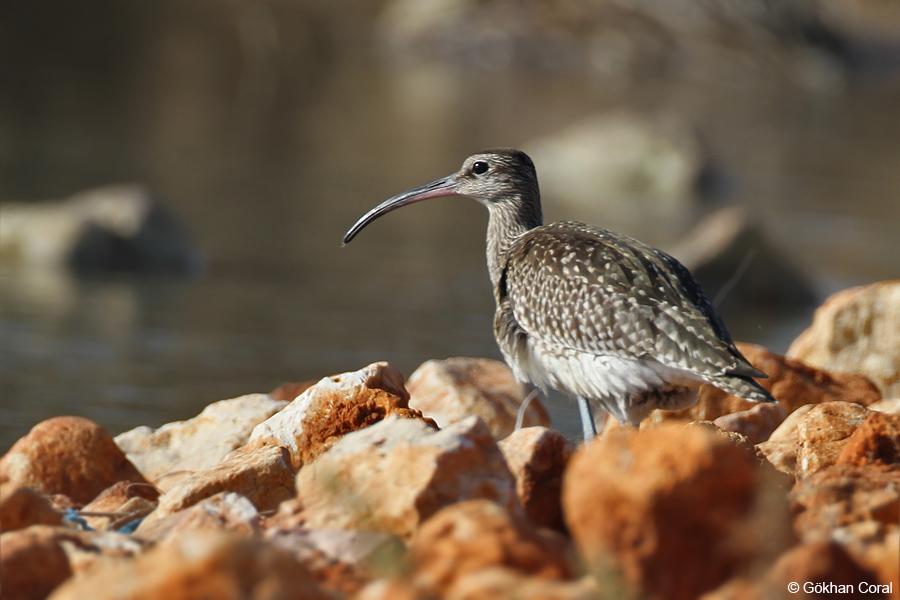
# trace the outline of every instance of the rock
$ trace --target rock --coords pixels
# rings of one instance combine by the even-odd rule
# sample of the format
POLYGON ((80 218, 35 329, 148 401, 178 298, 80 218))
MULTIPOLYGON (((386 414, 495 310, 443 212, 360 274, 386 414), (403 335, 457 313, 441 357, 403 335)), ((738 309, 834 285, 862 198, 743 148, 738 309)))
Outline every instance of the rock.
MULTIPOLYGON (((503 362, 481 358, 456 357, 443 360, 430 360, 422 364, 408 379, 407 388, 410 394, 409 406, 434 420, 441 429, 472 414, 478 416, 488 425, 496 440, 504 439, 513 432, 520 407, 529 390, 523 385, 517 382, 508 366, 503 362)), ((525 411, 523 426, 550 426, 550 420, 544 407, 534 398, 525 411)))
POLYGON ((769 440, 758 444, 757 448, 761 455, 765 457, 770 464, 779 471, 792 477, 795 477, 797 465, 797 439, 787 441, 773 441, 769 440))
POLYGON ((461 576, 491 566, 503 566, 541 579, 570 579, 575 575, 568 554, 568 542, 561 536, 542 532, 531 525, 518 514, 512 514, 493 501, 481 499, 461 502, 447 506, 434 514, 416 532, 409 545, 409 559, 412 564, 414 578, 439 594, 461 576))
POLYGON ((120 482, 106 489, 91 502, 81 509, 80 514, 91 528, 102 531, 109 530, 117 530, 123 526, 154 511, 157 507, 160 491, 151 485, 120 482), (109 516, 100 516, 100 513, 107 513, 109 516), (99 513, 94 517, 89 513, 99 513))
POLYGON ((402 374, 386 362, 377 362, 357 371, 325 378, 306 390, 285 409, 259 425, 253 430, 248 446, 284 445, 290 452, 293 465, 298 469, 305 463, 314 459, 330 447, 346 433, 367 427, 391 415, 417 419, 423 419, 421 412, 408 408, 409 395, 405 388, 402 374))
POLYGON ((852 434, 866 419, 871 411, 859 405, 845 402, 828 402, 814 407, 798 422, 797 429, 798 446, 796 477, 801 478, 806 477, 825 467, 835 464, 843 448, 852 434))
MULTIPOLYGON (((821 5, 803 2, 769 5, 722 2, 604 2, 587 5, 514 5, 498 1, 470 3, 445 1, 423 3, 412 0, 393 0, 387 3, 379 21, 380 41, 387 57, 394 57, 402 68, 426 59, 450 62, 461 73, 480 69, 490 72, 528 71, 574 73, 603 87, 607 93, 622 92, 632 79, 636 84, 652 78, 659 82, 667 77, 712 78, 725 82, 781 83, 830 91, 842 82, 845 67, 845 40, 839 34, 850 19, 833 19, 834 27, 821 21, 821 5)), ((666 148, 649 147, 665 157, 666 148)), ((658 169, 674 168, 661 160, 658 169)), ((610 154, 618 150, 610 144, 610 154)), ((888 23, 895 27, 896 17, 888 23)))
POLYGON ((849 373, 824 371, 810 366, 798 360, 773 353, 761 346, 743 343, 737 343, 738 348, 753 365, 767 374, 769 379, 758 380, 778 401, 788 414, 804 405, 835 401, 851 402, 866 406, 880 399, 881 395, 875 385, 865 377, 849 373))
POLYGON ((770 435, 767 441, 773 442, 778 441, 788 441, 797 442, 798 435, 797 428, 800 422, 808 412, 817 406, 816 404, 807 404, 798 408, 788 415, 785 419, 770 435))
POLYGON ((723 295, 717 305, 746 306, 756 309, 767 306, 786 306, 794 308, 812 303, 816 297, 809 281, 780 249, 774 248, 760 225, 744 207, 734 206, 720 209, 707 215, 669 252, 688 268, 704 289, 715 296, 723 295))
POLYGON ((576 451, 564 476, 562 500, 566 523, 585 566, 602 582, 627 593, 632 586, 648 598, 692 599, 749 569, 754 562, 770 560, 790 544, 786 502, 778 475, 759 461, 751 447, 735 443, 713 428, 695 425, 665 424, 644 430, 614 430, 576 451))
POLYGON ((878 578, 874 572, 859 565, 851 555, 838 543, 817 543, 804 543, 793 547, 783 554, 764 576, 758 577, 733 579, 715 591, 703 595, 700 600, 753 600, 786 599, 797 596, 804 598, 838 598, 844 596, 858 597, 859 586, 879 586, 878 578), (790 585, 798 585, 797 591, 791 591, 790 585))
MULTIPOLYGON (((395 597, 402 590, 401 596, 420 598, 452 598, 489 597, 465 578, 488 570, 495 571, 498 567, 507 573, 538 580, 565 580, 573 578, 573 570, 569 561, 568 542, 561 536, 537 530, 520 516, 511 515, 504 508, 488 500, 470 500, 445 507, 428 519, 413 536, 409 547, 408 568, 405 574, 396 578, 391 587, 395 597)), ((366 590, 360 597, 392 597, 366 590)), ((513 597, 505 589, 502 597, 513 597)))
MULTIPOLYGON (((808 366, 800 361, 775 354, 760 346, 737 342, 738 349, 754 366, 764 372, 769 378, 756 380, 776 398, 787 415, 803 405, 834 401, 852 402, 866 406, 880 400, 880 393, 875 385, 863 376, 847 373, 828 372, 808 366)), ((758 404, 728 394, 708 384, 700 387, 697 404, 693 407, 677 411, 654 411, 649 418, 653 423, 667 420, 686 421, 713 421, 722 416, 754 408, 758 404)))
POLYGON ((183 535, 193 535, 199 531, 227 531, 235 534, 249 537, 258 534, 260 530, 260 516, 255 506, 245 497, 233 492, 221 492, 180 511, 155 519, 143 521, 136 530, 135 537, 143 541, 169 543, 183 535))
POLYGON ((886 397, 900 397, 900 280, 882 282, 841 291, 831 296, 816 311, 811 325, 789 346, 788 355, 823 369, 859 373, 871 379, 886 397))
POLYGON ((6 202, 0 208, 0 255, 4 260, 42 266, 68 266, 85 269, 186 272, 196 270, 200 264, 200 256, 181 220, 145 187, 138 185, 112 185, 82 192, 62 201, 47 201, 36 203, 6 202))
POLYGON ((0 532, 8 532, 37 524, 50 525, 58 525, 62 523, 62 517, 43 496, 26 487, 14 482, 2 482, 0 486, 0 532))
POLYGON ((715 425, 724 431, 739 433, 748 439, 750 443, 757 444, 767 440, 771 434, 785 419, 785 411, 781 406, 775 403, 761 403, 747 410, 721 416, 714 421, 715 425))
POLYGON ((528 427, 515 432, 498 444, 509 468, 516 480, 516 488, 519 499, 529 520, 536 526, 565 530, 560 499, 563 472, 575 448, 562 434, 545 427, 528 427))
POLYGON ((0 537, 0 578, 4 599, 43 599, 55 588, 73 574, 78 574, 91 569, 101 561, 130 557, 144 550, 143 545, 127 536, 113 533, 78 531, 69 528, 37 525, 23 529, 3 533, 0 537))
POLYGON ((401 563, 407 547, 395 536, 378 532, 312 529, 295 529, 287 530, 274 529, 266 531, 265 537, 278 547, 290 552, 310 570, 322 589, 343 597, 356 593, 375 578, 378 573, 394 569, 401 563))
POLYGON ((869 410, 875 410, 889 414, 897 415, 900 414, 900 397, 896 398, 884 399, 878 401, 868 406, 869 410))
POLYGON ((737 577, 726 582, 726 583, 712 591, 705 593, 699 597, 699 600, 767 600, 771 598, 775 599, 780 598, 781 590, 775 595, 760 582, 756 580, 751 580, 745 577, 737 577))
POLYGON ((890 415, 878 412, 872 411, 863 423, 851 434, 837 459, 837 464, 847 464, 863 466, 870 464, 877 464, 884 465, 900 463, 900 415, 890 415))
POLYGON ((295 399, 306 390, 315 385, 316 381, 309 380, 301 382, 285 382, 270 392, 269 396, 276 400, 289 402, 295 399))
POLYGON ((827 467, 797 482, 790 494, 792 515, 794 528, 804 542, 814 542, 831 541, 834 530, 859 522, 873 520, 889 527, 896 527, 900 516, 900 465, 859 467, 854 465, 842 464, 827 467))
POLYGON ((696 135, 677 118, 648 117, 631 111, 622 110, 589 117, 547 137, 528 143, 528 153, 541 168, 541 190, 545 195, 582 206, 596 206, 599 199, 607 198, 612 204, 606 207, 619 213, 630 211, 634 214, 645 214, 650 210, 671 214, 683 208, 697 190, 707 161, 696 135))
POLYGON ((154 521, 193 505, 202 500, 224 491, 237 493, 245 497, 260 511, 274 510, 281 502, 294 496, 294 479, 296 472, 291 465, 290 456, 285 448, 278 446, 265 446, 258 448, 247 448, 237 451, 216 466, 196 473, 192 476, 164 494, 160 499, 159 506, 144 522, 148 526, 154 521))
POLYGON ((141 472, 163 490, 168 490, 195 472, 212 467, 221 461, 227 455, 246 443, 254 427, 282 409, 287 403, 263 394, 251 394, 235 398, 216 402, 209 405, 198 415, 192 419, 165 424, 157 429, 142 426, 123 433, 115 438, 116 443, 141 472))
MULTIPOLYGON (((897 587, 897 583, 900 579, 900 528, 895 525, 885 525, 877 520, 860 521, 833 531, 832 538, 846 550, 860 566, 878 575, 880 585, 888 586, 886 596, 897 600, 900 596, 900 591, 897 587)), ((872 588, 871 593, 877 592, 872 588)))
MULTIPOLYGON (((801 591, 806 591, 806 586, 811 586, 813 593, 816 585, 842 586, 850 596, 857 596, 862 586, 868 587, 879 585, 878 576, 870 570, 862 567, 853 559, 841 545, 831 542, 814 542, 797 545, 781 556, 771 569, 767 577, 771 584, 772 591, 780 592, 787 589, 788 584, 795 582, 801 585, 801 591)), ((842 593, 811 594, 806 597, 841 597, 842 593)))
POLYGON ((59 529, 59 542, 67 556, 72 573, 77 578, 83 573, 91 571, 99 565, 108 562, 129 559, 143 553, 150 546, 144 542, 131 536, 115 532, 85 531, 74 531, 66 529, 59 529))
POLYGON ((776 469, 793 477, 796 473, 797 463, 797 455, 799 447, 799 440, 797 430, 798 422, 817 405, 809 404, 798 408, 787 417, 771 434, 767 440, 756 445, 757 449, 776 469))
POLYGON ((5 531, 0 536, 0 578, 4 600, 36 600, 45 598, 58 586, 72 574, 68 558, 60 543, 61 538, 66 536, 75 537, 76 533, 60 528, 39 525, 9 532, 5 531))
POLYGON ((528 576, 509 568, 491 567, 461 576, 449 589, 445 597, 451 600, 495 600, 504 599, 517 600, 597 600, 603 597, 595 581, 590 576, 574 581, 550 580, 528 576))
POLYGON ((444 506, 465 500, 478 498, 492 500, 511 511, 521 510, 516 494, 515 481, 486 425, 476 417, 469 417, 437 432, 423 421, 392 416, 365 429, 346 435, 315 461, 303 467, 297 475, 297 500, 303 507, 307 526, 314 528, 351 529, 392 533, 405 539, 410 537, 422 522, 444 506))
POLYGON ((9 451, 0 460, 0 479, 14 481, 45 495, 65 494, 77 503, 87 503, 106 488, 120 481, 148 483, 117 446, 110 435, 96 423, 81 417, 57 417, 39 423, 25 436, 17 441, 9 451))
POLYGON ((199 532, 195 535, 179 537, 175 543, 160 545, 133 560, 113 562, 101 565, 80 577, 73 578, 58 588, 50 598, 54 600, 81 600, 85 598, 100 600, 127 598, 133 600, 208 598, 239 598, 251 600, 302 598, 306 600, 330 600, 329 596, 319 588, 308 571, 288 553, 260 540, 221 532, 199 532))

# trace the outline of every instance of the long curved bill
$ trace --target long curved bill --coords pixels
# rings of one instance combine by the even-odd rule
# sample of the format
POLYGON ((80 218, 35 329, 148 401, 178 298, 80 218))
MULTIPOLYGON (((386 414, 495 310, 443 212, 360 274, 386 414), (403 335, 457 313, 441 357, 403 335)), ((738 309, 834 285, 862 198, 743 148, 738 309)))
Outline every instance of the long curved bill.
POLYGON ((366 213, 348 230, 343 239, 343 244, 347 244, 364 228, 370 223, 379 217, 398 208, 411 204, 433 198, 456 195, 457 182, 453 174, 404 192, 386 200, 366 213))

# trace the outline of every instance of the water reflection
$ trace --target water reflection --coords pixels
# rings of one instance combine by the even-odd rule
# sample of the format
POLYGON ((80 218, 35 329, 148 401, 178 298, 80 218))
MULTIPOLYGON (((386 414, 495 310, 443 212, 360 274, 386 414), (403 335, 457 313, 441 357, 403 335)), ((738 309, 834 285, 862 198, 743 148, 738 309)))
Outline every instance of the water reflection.
MULTIPOLYGON (((704 213, 726 202, 746 206, 758 216, 772 241, 812 279, 820 295, 843 286, 900 276, 900 113, 896 109, 900 85, 885 79, 820 96, 759 78, 752 84, 734 79, 607 81, 573 71, 483 70, 443 62, 382 61, 372 42, 377 2, 353 11, 318 3, 88 2, 76 7, 54 1, 55 19, 44 19, 33 3, 5 2, 0 37, 17 60, 4 60, 0 107, 0 191, 3 200, 56 198, 108 182, 139 181, 156 190, 185 221, 207 260, 206 271, 193 279, 119 274, 76 278, 69 272, 0 267, 0 452, 42 418, 80 413, 117 431, 193 416, 209 402, 360 367, 375 360, 391 360, 407 374, 425 359, 459 355, 499 357, 491 331, 493 305, 483 257, 486 216, 474 202, 447 199, 420 205, 374 223, 352 247, 340 248, 341 235, 364 210, 402 190, 453 171, 470 151, 502 145, 525 146, 581 120, 624 108, 643 115, 674 114, 695 132, 724 180, 726 195, 689 202, 672 211, 621 211, 621 202, 569 202, 564 186, 546 192, 547 219, 573 218, 619 230, 668 248, 704 213)), ((767 309, 731 311, 726 301, 722 311, 735 337, 783 349, 808 318, 767 309)), ((563 429, 566 400, 550 409, 563 429)))

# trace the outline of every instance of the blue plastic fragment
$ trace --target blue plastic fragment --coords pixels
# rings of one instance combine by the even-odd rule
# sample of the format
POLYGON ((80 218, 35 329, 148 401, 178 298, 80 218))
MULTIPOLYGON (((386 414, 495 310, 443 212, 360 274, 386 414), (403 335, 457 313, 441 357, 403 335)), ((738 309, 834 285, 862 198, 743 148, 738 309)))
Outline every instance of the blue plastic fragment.
POLYGON ((125 534, 129 534, 133 533, 146 517, 146 515, 135 519, 127 523, 121 527, 116 530, 119 533, 125 534))
POLYGON ((85 519, 80 516, 78 512, 74 509, 69 508, 64 511, 63 518, 64 521, 74 523, 81 529, 85 531, 96 531, 90 526, 89 526, 85 519))

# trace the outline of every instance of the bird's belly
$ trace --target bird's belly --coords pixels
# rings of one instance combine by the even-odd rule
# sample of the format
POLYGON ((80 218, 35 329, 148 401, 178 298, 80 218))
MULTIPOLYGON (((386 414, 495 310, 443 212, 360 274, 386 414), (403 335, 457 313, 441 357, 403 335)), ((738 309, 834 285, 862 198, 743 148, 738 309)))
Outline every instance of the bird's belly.
POLYGON ((546 391, 552 389, 574 396, 591 400, 613 414, 620 421, 638 421, 653 408, 679 408, 692 405, 696 400, 695 390, 703 382, 699 377, 683 370, 667 366, 653 359, 627 358, 609 355, 601 355, 566 349, 548 349, 530 339, 515 356, 506 357, 517 379, 530 382, 546 391))

